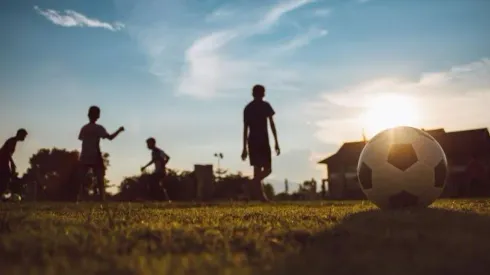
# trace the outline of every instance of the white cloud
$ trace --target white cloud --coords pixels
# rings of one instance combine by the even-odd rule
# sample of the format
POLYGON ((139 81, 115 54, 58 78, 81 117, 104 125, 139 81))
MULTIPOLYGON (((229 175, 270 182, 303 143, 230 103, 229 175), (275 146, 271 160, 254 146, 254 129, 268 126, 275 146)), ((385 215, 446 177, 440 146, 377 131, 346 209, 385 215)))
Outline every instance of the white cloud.
MULTIPOLYGON (((247 87, 253 84, 246 81, 264 79, 266 75, 274 74, 279 76, 264 60, 256 60, 252 57, 240 58, 226 53, 226 46, 234 40, 241 39, 242 41, 248 37, 267 31, 285 14, 312 2, 311 0, 295 0, 278 3, 271 8, 257 21, 250 22, 206 35, 196 40, 187 50, 185 56, 186 64, 178 85, 178 93, 190 95, 201 98, 207 98, 217 96, 223 91, 228 91, 247 87)), ((326 30, 310 29, 309 31, 284 45, 283 50, 292 50, 308 44, 311 40, 326 34, 326 30)), ((291 72, 283 69, 283 75, 291 76, 291 72)), ((282 79, 277 79, 280 83, 282 79)))
POLYGON ((365 127, 359 117, 368 107, 368 100, 380 94, 391 94, 406 95, 413 98, 421 119, 416 127, 431 128, 438 128, 442 127, 448 130, 458 130, 476 127, 488 127, 490 120, 488 113, 488 102, 490 102, 490 59, 485 58, 476 62, 454 67, 447 71, 426 73, 421 75, 419 79, 415 81, 389 78, 374 80, 338 90, 328 91, 322 94, 320 102, 316 101, 308 106, 316 111, 309 111, 309 116, 316 117, 316 137, 321 141, 328 144, 335 143, 339 144, 349 140, 360 140, 363 126, 365 127))
POLYGON ((185 58, 187 63, 187 67, 182 76, 179 84, 178 91, 183 94, 189 94, 201 98, 214 96, 218 88, 222 82, 226 81, 226 76, 231 77, 235 73, 239 73, 240 69, 239 64, 232 64, 219 54, 218 50, 235 38, 237 34, 231 31, 216 32, 195 41, 192 45, 186 52, 185 58))
POLYGON ((322 29, 314 28, 310 28, 308 31, 297 36, 283 45, 281 45, 279 50, 284 51, 288 51, 296 49, 307 45, 312 41, 327 35, 329 31, 322 29))
POLYGON ((60 12, 55 10, 49 9, 42 9, 37 6, 34 6, 35 11, 39 14, 43 16, 54 24, 65 27, 80 27, 103 28, 112 31, 118 31, 124 28, 126 26, 120 22, 109 23, 100 21, 100 20, 88 17, 82 14, 72 10, 66 10, 64 15, 60 12))
POLYGON ((288 1, 282 2, 272 7, 259 22, 257 26, 261 28, 267 29, 276 23, 281 17, 287 13, 299 8, 307 4, 314 2, 314 0, 292 0, 288 1))
MULTIPOLYGON (((165 1, 149 5, 145 1, 139 4, 128 17, 131 27, 128 31, 139 43, 148 58, 149 71, 165 84, 165 90, 179 95, 184 95, 201 99, 223 96, 235 96, 234 91, 248 89, 255 83, 262 83, 269 88, 280 89, 285 92, 297 90, 302 79, 298 70, 292 63, 286 64, 281 55, 291 53, 317 38, 325 35, 326 31, 320 28, 299 28, 300 34, 289 41, 279 37, 266 43, 255 43, 254 39, 272 30, 284 19, 285 15, 315 1, 313 0, 287 0, 277 1, 275 5, 268 7, 253 5, 247 2, 241 2, 246 6, 228 5, 222 6, 208 14, 200 14, 181 3, 165 1), (246 9, 246 13, 240 11, 246 9)), ((291 27, 289 19, 284 26, 291 27)), ((292 28, 293 32, 298 32, 298 28, 292 28)))

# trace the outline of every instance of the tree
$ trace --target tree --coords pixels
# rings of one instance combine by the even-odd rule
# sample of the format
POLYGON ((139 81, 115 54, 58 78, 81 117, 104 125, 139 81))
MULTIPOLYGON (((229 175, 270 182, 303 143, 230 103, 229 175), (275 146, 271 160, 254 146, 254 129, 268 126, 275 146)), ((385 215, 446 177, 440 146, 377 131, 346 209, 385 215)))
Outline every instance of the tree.
POLYGON ((78 152, 55 148, 51 149, 45 149, 40 149, 40 150, 30 158, 29 162, 30 166, 26 172, 24 178, 35 185, 31 190, 37 195, 37 199, 44 200, 56 200, 61 198, 67 189, 66 182, 70 181, 78 160, 78 152))
POLYGON ((123 180, 119 187, 119 192, 118 197, 122 200, 136 201, 137 200, 144 200, 148 199, 148 184, 150 180, 150 175, 146 173, 138 176, 127 177, 123 180))
POLYGON ((245 194, 244 188, 245 189, 247 184, 250 179, 239 172, 235 174, 229 174, 225 175, 217 182, 213 197, 215 199, 238 199, 245 194))
POLYGON ((264 190, 265 195, 270 199, 271 199, 275 197, 275 191, 273 185, 269 183, 265 183, 263 188, 264 190))
POLYGON ((287 194, 289 193, 289 186, 288 181, 289 180, 285 179, 285 189, 284 193, 287 194))
MULTIPOLYGON (((37 197, 33 199, 46 200, 74 200, 80 189, 79 183, 82 183, 84 187, 81 191, 89 193, 88 189, 92 186, 92 181, 89 174, 83 179, 79 179, 79 154, 77 150, 69 151, 62 149, 54 148, 50 149, 42 148, 29 159, 30 166, 23 177, 23 181, 30 183, 29 189, 37 197)), ((103 155, 105 164, 109 166, 109 156, 107 153, 103 155)))
MULTIPOLYGON (((171 199, 177 201, 188 201, 196 199, 196 181, 194 172, 186 171, 178 171, 169 169, 164 180, 167 192, 171 199)), ((235 174, 225 174, 219 181, 215 182, 215 187, 213 195, 214 200, 240 199, 244 194, 244 188, 250 179, 239 172, 235 174)), ((127 200, 131 201, 138 200, 145 200, 149 199, 147 186, 151 183, 151 179, 148 174, 144 174, 136 176, 130 177, 124 179, 119 188, 119 193, 113 198, 116 200, 127 200)), ((267 187, 269 196, 274 196, 274 192, 272 187, 267 187)), ((163 195, 160 199, 164 200, 163 195)))
POLYGON ((308 181, 304 181, 302 185, 300 186, 300 190, 306 192, 316 193, 317 184, 315 179, 312 179, 308 181))
MULTIPOLYGON (((154 199, 159 200, 164 200, 165 198, 163 191, 163 186, 159 187, 155 187, 151 174, 143 173, 144 174, 125 178, 119 187, 119 192, 114 198, 115 200, 134 201, 154 199)), ((171 200, 184 201, 192 200, 195 196, 194 176, 193 172, 185 171, 179 171, 168 169, 167 174, 164 180, 165 188, 171 200)))

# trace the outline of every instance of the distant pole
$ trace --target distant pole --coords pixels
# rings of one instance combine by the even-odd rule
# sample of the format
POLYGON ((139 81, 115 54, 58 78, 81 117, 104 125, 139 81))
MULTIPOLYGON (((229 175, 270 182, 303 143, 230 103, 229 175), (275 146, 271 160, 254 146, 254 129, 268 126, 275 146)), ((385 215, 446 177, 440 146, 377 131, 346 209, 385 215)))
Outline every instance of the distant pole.
POLYGON ((221 173, 220 164, 220 160, 223 159, 223 154, 221 153, 215 153, 214 155, 217 159, 217 167, 218 181, 220 178, 221 173))
POLYGON ((362 135, 363 141, 365 144, 367 141, 367 139, 365 134, 365 130, 363 127, 362 131, 362 135))

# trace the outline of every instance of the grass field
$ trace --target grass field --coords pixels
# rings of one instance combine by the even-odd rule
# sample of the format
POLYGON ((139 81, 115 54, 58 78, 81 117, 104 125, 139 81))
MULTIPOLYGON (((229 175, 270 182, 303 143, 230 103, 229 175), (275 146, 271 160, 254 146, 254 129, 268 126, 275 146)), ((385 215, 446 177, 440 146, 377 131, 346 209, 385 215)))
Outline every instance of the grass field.
POLYGON ((18 204, 8 203, 0 204, 0 274, 173 274, 364 274, 490 274, 490 200, 441 200, 425 210, 380 211, 368 202, 320 203, 275 203, 271 205, 251 204, 218 204, 212 205, 180 204, 168 205, 164 204, 110 203, 105 207, 92 203, 82 204, 28 203, 18 204))

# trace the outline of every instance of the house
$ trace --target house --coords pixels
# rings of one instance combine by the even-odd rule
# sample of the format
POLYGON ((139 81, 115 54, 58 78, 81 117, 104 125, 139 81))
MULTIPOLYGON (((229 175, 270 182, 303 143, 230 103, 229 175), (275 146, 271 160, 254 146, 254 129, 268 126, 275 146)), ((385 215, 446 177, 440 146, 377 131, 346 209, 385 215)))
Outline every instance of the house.
MULTIPOLYGON (((490 136, 487 128, 460 131, 447 132, 443 129, 426 130, 422 129, 437 140, 445 152, 448 162, 448 176, 445 188, 441 197, 490 197, 490 136)), ((323 180, 328 183, 328 190, 329 194, 332 199, 361 199, 365 197, 359 186, 356 171, 358 160, 361 153, 365 145, 364 141, 344 143, 335 154, 319 162, 327 166, 327 179, 323 180)))

